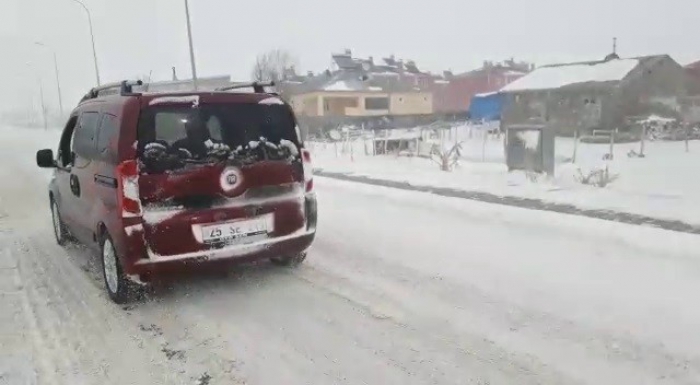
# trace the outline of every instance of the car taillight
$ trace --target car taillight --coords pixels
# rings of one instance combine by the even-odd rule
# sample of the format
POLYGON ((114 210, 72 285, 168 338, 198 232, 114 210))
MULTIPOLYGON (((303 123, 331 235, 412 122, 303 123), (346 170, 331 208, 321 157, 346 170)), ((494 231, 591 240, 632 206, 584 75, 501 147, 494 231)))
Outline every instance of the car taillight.
POLYGON ((138 165, 136 161, 132 160, 121 163, 117 168, 118 190, 118 204, 121 209, 123 217, 127 217, 142 216, 142 208, 139 195, 138 172, 138 165))
POLYGON ((307 149, 302 149, 301 152, 303 165, 303 169, 306 191, 309 192, 313 190, 313 172, 311 160, 311 152, 307 149))

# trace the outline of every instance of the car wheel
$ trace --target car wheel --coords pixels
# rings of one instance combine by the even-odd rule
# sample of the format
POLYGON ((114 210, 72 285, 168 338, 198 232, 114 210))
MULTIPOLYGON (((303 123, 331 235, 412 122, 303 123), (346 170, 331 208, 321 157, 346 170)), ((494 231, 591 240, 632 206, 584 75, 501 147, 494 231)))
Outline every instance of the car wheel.
POLYGON ((129 299, 130 287, 130 283, 123 272, 123 270, 115 249, 111 238, 109 234, 105 234, 101 243, 101 258, 103 270, 103 276, 107 292, 111 300, 118 304, 126 303, 129 299))
POLYGON ((297 266, 301 264, 306 258, 307 254, 305 251, 301 253, 295 254, 290 256, 278 257, 271 258, 271 262, 276 265, 281 266, 297 266))
POLYGON ((69 235, 65 225, 63 222, 56 202, 52 198, 51 205, 52 221, 55 238, 58 244, 62 246, 66 244, 69 239, 69 235))

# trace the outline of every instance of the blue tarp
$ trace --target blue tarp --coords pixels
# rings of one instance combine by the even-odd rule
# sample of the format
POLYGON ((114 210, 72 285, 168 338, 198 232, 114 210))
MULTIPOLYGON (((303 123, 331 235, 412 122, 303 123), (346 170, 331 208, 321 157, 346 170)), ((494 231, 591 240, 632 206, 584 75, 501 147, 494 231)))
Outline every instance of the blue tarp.
POLYGON ((489 121, 500 120, 503 101, 503 95, 499 93, 495 92, 494 93, 475 95, 471 100, 469 110, 470 120, 489 121))

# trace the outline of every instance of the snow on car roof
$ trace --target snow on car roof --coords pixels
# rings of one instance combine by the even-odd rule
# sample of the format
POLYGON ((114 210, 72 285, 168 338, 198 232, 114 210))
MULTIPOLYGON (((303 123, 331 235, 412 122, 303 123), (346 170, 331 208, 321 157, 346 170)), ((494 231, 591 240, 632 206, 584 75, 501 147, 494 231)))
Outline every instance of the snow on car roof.
POLYGON ((592 82, 596 82, 617 81, 621 80, 638 65, 639 60, 635 59, 620 59, 604 62, 590 64, 588 63, 557 66, 541 67, 502 88, 501 91, 507 92, 531 90, 535 90, 554 89, 573 84, 592 82))

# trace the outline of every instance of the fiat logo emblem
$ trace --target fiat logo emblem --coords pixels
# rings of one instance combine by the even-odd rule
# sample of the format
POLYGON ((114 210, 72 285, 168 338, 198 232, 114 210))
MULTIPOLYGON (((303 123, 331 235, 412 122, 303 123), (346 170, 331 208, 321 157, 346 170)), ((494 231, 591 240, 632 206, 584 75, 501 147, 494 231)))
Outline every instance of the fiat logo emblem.
POLYGON ((220 179, 220 184, 222 189, 226 192, 233 191, 236 187, 240 185, 242 178, 240 171, 236 168, 226 168, 222 173, 220 179))

